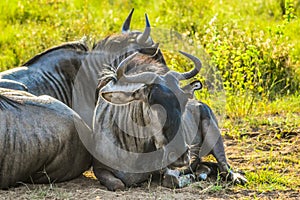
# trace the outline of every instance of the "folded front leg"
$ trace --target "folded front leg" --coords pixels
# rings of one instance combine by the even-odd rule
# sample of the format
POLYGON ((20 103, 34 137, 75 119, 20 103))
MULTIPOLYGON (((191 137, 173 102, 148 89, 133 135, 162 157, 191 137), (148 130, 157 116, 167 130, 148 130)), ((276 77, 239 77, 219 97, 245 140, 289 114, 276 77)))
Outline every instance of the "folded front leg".
POLYGON ((211 109, 207 106, 208 105, 203 104, 200 106, 201 120, 201 127, 200 131, 201 131, 200 135, 203 139, 202 140, 201 151, 200 149, 199 156, 200 158, 208 154, 212 154, 216 159, 217 160, 220 172, 221 175, 226 178, 227 181, 231 181, 234 183, 241 184, 245 184, 248 180, 240 174, 233 171, 230 167, 227 161, 225 153, 224 146, 220 131, 218 125, 217 120, 211 109))

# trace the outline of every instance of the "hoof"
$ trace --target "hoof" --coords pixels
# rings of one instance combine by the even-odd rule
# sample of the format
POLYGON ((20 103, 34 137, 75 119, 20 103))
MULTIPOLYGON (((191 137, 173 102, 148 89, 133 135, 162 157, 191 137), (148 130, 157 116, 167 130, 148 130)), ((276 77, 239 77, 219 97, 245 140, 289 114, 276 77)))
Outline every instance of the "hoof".
POLYGON ((228 164, 223 162, 224 163, 219 163, 219 167, 221 176, 227 181, 231 181, 233 184, 237 184, 244 185, 248 182, 246 178, 241 174, 233 171, 228 164))
POLYGON ((248 182, 246 178, 242 175, 239 173, 230 171, 228 175, 230 180, 235 184, 244 185, 248 182))
POLYGON ((121 190, 125 190, 125 188, 126 188, 124 184, 120 179, 115 179, 117 180, 113 180, 109 182, 106 182, 105 184, 100 181, 100 183, 106 186, 108 190, 113 191, 121 190))
POLYGON ((108 190, 113 191, 120 190, 124 190, 126 188, 124 183, 118 178, 114 176, 114 174, 107 170, 103 169, 99 170, 94 171, 96 176, 100 183, 101 184, 105 186, 108 190))
POLYGON ((198 173, 197 177, 198 181, 203 181, 207 180, 208 176, 210 175, 212 170, 209 166, 205 165, 205 163, 200 163, 197 168, 197 175, 198 173))

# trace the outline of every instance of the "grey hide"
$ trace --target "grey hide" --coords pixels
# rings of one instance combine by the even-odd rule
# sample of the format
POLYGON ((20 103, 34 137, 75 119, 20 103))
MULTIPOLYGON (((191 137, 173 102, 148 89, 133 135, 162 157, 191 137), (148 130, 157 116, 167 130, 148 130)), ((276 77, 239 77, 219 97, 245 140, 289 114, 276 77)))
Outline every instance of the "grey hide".
POLYGON ((86 138, 91 137, 91 131, 79 116, 72 110, 64 104, 57 100, 49 96, 36 96, 23 91, 6 89, 0 88, 0 188, 4 189, 10 187, 15 186, 20 183, 48 183, 66 181, 77 177, 90 167, 92 159, 90 154, 83 145, 78 134, 78 130, 86 134, 86 138))

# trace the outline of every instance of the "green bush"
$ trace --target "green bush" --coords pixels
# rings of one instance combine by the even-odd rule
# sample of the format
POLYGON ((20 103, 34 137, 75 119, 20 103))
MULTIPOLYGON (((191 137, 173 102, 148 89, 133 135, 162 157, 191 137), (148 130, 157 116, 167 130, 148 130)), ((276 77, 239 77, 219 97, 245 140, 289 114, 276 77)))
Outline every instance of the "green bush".
MULTIPOLYGON (((232 0, 214 1, 216 0, 200 1, 192 0, 187 2, 182 0, 177 1, 165 0, 157 2, 153 0, 145 1, 138 0, 130 1, 117 0, 103 1, 87 0, 83 1, 75 0, 42 0, 10 1, 6 0, 0 2, 0 26, 1 30, 0 39, 0 70, 5 70, 14 67, 19 66, 33 56, 50 47, 69 41, 77 40, 87 34, 90 44, 112 33, 120 32, 120 27, 131 8, 135 7, 135 13, 132 22, 132 28, 140 30, 144 27, 144 12, 148 12, 152 26, 158 28, 153 30, 153 35, 161 30, 178 32, 182 37, 182 43, 188 44, 182 49, 178 48, 198 56, 205 61, 205 68, 201 70, 202 74, 198 76, 205 84, 203 90, 196 95, 200 98, 211 101, 212 93, 218 90, 222 93, 226 92, 227 110, 233 113, 247 114, 251 112, 254 103, 258 100, 274 99, 281 95, 293 93, 299 89, 300 75, 300 45, 299 33, 300 25, 299 21, 300 5, 299 1, 286 0, 246 1, 232 0), (203 51, 207 54, 211 61, 206 61, 207 57, 203 51)), ((192 67, 186 60, 176 54, 166 54, 167 60, 176 70, 185 71, 192 67)))
POLYGON ((235 94, 242 94, 247 93, 253 95, 258 95, 265 96, 269 98, 274 97, 279 94, 287 94, 291 92, 295 92, 299 86, 298 76, 294 77, 295 63, 292 63, 290 56, 290 52, 293 47, 285 40, 282 28, 275 29, 269 29, 268 32, 262 30, 254 32, 255 31, 248 31, 237 28, 236 25, 228 26, 218 27, 212 22, 206 27, 205 32, 199 39, 208 53, 210 54, 212 60, 221 72, 224 83, 225 90, 230 93, 235 94))

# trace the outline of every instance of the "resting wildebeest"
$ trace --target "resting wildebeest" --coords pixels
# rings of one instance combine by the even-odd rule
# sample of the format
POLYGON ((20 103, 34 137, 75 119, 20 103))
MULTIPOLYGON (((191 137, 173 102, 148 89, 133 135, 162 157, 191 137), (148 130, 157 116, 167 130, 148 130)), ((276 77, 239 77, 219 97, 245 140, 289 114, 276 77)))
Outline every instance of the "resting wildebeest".
POLYGON ((49 95, 61 101, 77 112, 83 118, 87 124, 91 127, 94 107, 95 92, 98 81, 98 76, 103 70, 107 68, 107 64, 114 62, 117 66, 119 62, 132 53, 137 51, 142 48, 149 47, 154 47, 155 45, 150 36, 150 25, 147 15, 145 15, 146 26, 144 32, 130 31, 130 23, 133 12, 132 10, 125 21, 122 27, 122 33, 120 34, 109 36, 95 44, 92 50, 90 50, 83 39, 79 41, 67 43, 47 50, 27 61, 23 66, 8 70, 0 73, 0 79, 16 81, 25 86, 29 92, 35 95, 49 95))
POLYGON ((206 105, 189 101, 196 86, 180 88, 179 81, 193 78, 199 71, 202 65, 199 59, 191 55, 180 52, 194 62, 195 68, 188 72, 182 73, 171 71, 153 56, 145 55, 135 53, 121 62, 116 71, 107 69, 100 77, 99 84, 99 96, 94 115, 93 127, 95 147, 92 151, 94 156, 93 170, 98 180, 110 190, 122 189, 147 180, 150 174, 154 174, 162 170, 166 176, 172 176, 169 169, 188 165, 191 147, 200 144, 209 148, 207 153, 213 153, 221 167, 222 172, 228 173, 231 179, 240 179, 244 178, 229 170, 220 133, 215 120, 211 111, 206 105), (213 140, 204 139, 212 134, 214 136, 213 140))
POLYGON ((67 106, 59 101, 47 95, 39 96, 35 96, 29 93, 23 91, 0 88, 0 188, 4 189, 18 184, 23 182, 30 183, 48 183, 66 181, 77 177, 91 166, 92 157, 83 144, 78 134, 79 130, 86 135, 86 139, 91 135, 91 131, 79 116, 67 106))

